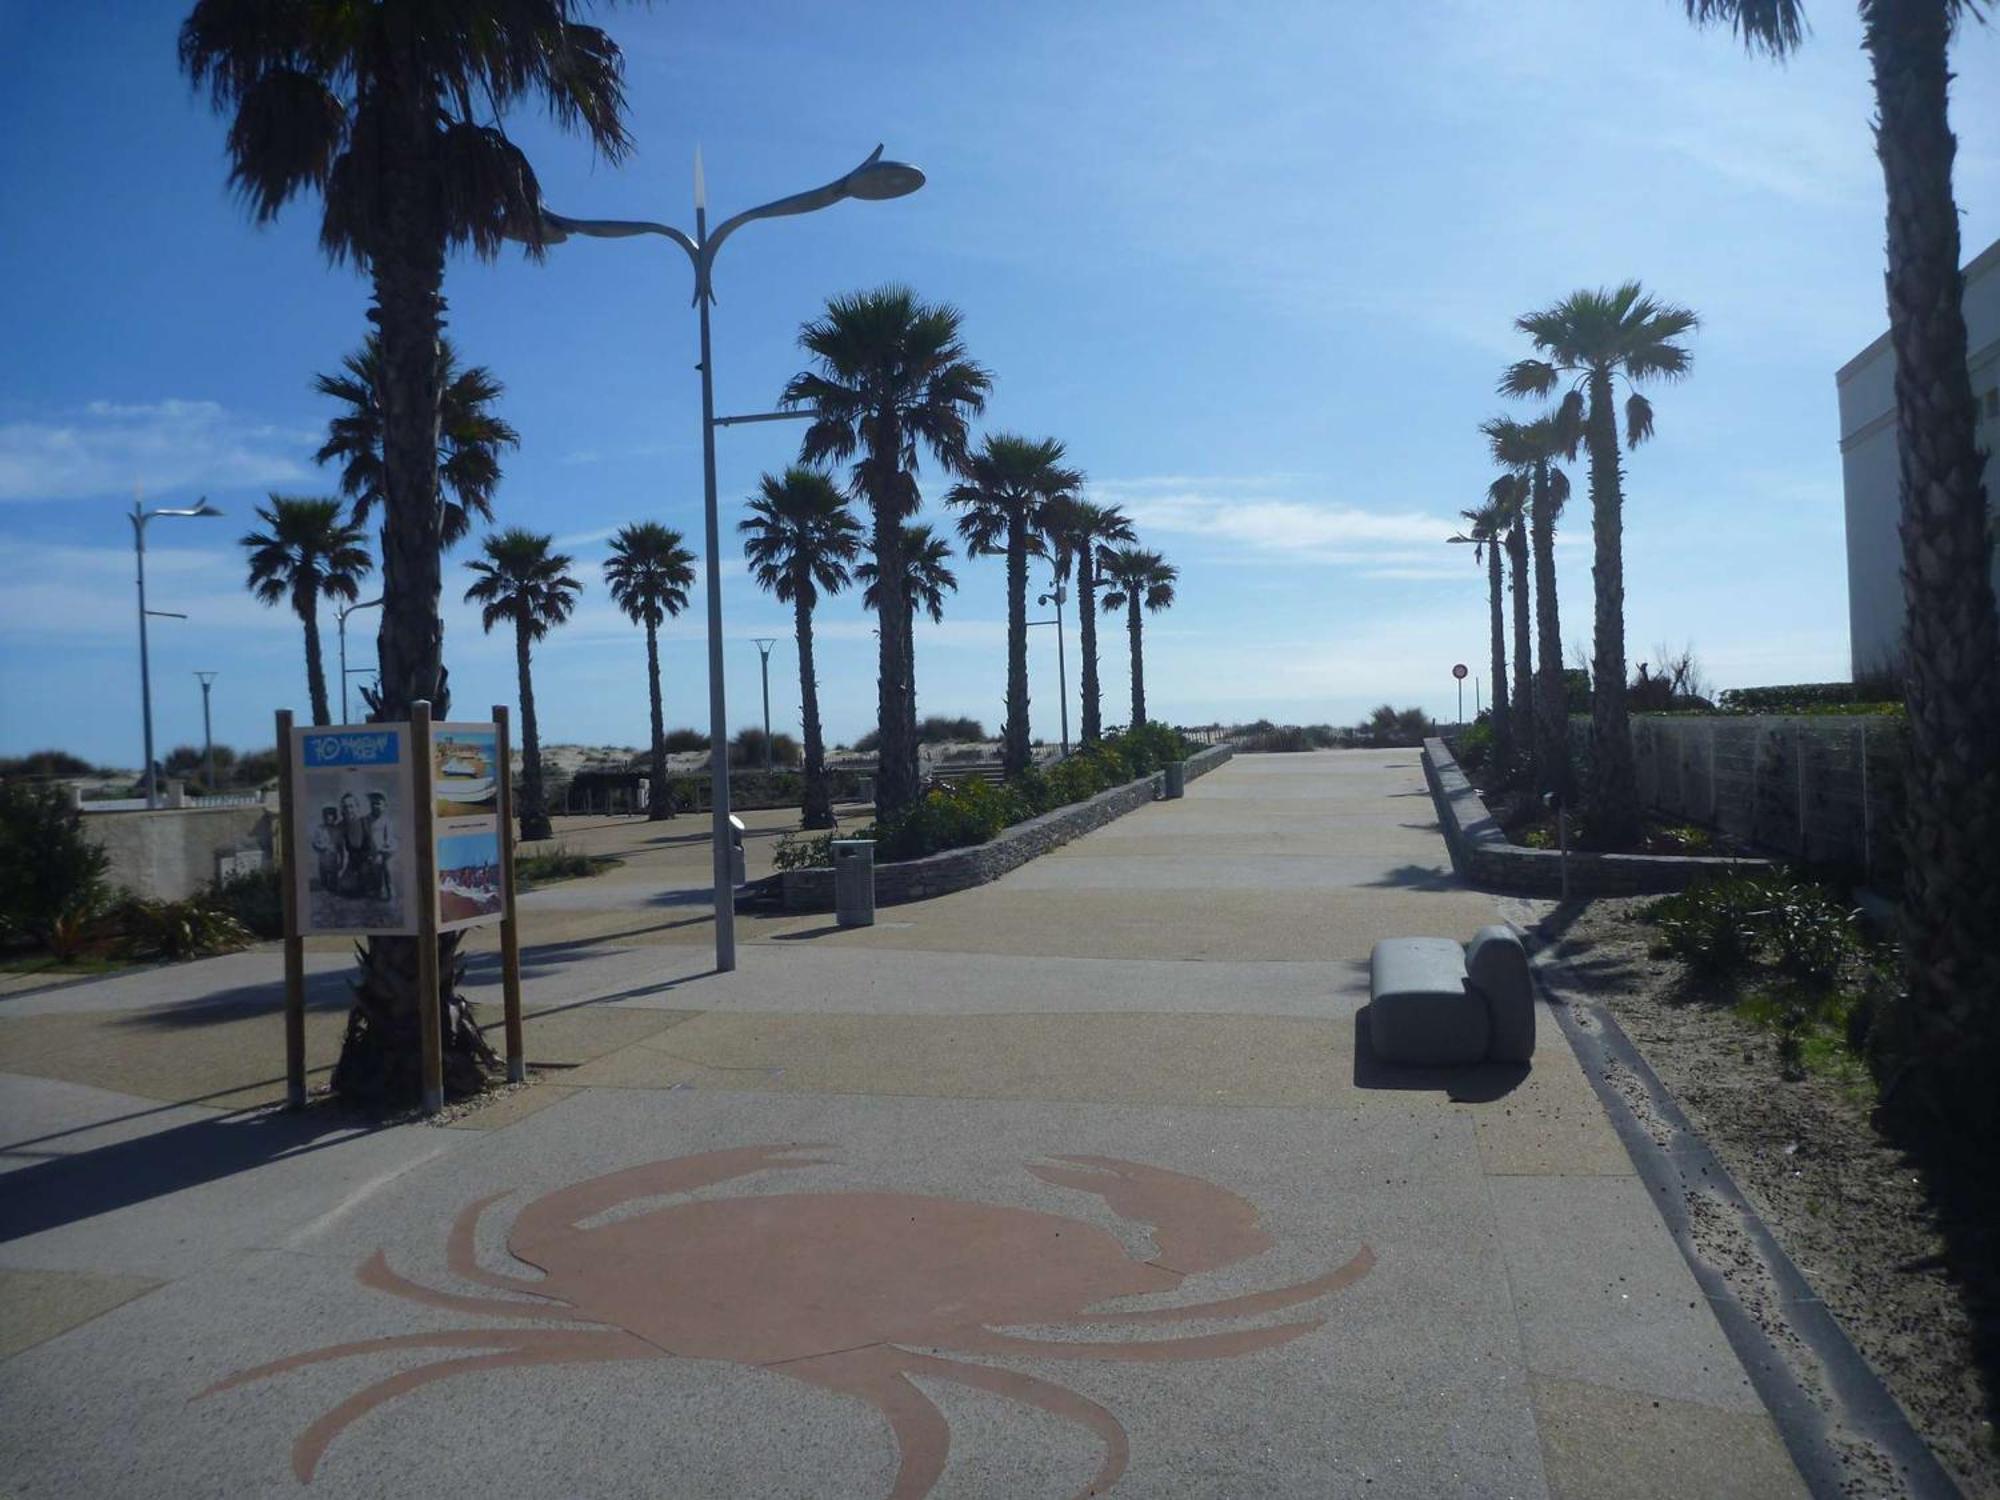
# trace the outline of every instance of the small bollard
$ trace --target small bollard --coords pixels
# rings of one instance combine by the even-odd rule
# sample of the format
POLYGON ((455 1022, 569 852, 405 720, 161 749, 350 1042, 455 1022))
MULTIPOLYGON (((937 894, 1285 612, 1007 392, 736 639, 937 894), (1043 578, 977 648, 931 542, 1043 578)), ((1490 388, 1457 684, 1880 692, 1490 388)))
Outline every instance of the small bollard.
POLYGON ((873 925, 875 919, 874 844, 872 840, 855 839, 831 841, 835 891, 835 909, 837 924, 842 928, 873 925))
POLYGON ((1169 800, 1183 798, 1185 788, 1185 763, 1181 761, 1171 761, 1164 766, 1163 798, 1169 800))
POLYGON ((746 826, 733 812, 729 818, 731 829, 731 877, 733 885, 740 886, 747 883, 747 865, 746 854, 743 840, 746 826))

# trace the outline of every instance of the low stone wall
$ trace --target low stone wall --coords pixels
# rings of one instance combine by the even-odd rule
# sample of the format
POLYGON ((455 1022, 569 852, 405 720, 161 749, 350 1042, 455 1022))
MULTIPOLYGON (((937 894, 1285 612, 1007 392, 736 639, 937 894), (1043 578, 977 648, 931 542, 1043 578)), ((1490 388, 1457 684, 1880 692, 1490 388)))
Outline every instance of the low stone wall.
MULTIPOLYGON (((1562 893, 1564 856, 1560 851, 1534 849, 1512 844, 1441 738, 1426 739, 1421 761, 1456 872, 1480 889, 1555 897, 1562 893)), ((1648 894, 1678 891, 1704 875, 1733 871, 1769 869, 1769 861, 1757 859, 1570 852, 1567 858, 1571 896, 1648 894)))
MULTIPOLYGON (((1157 774, 1107 790, 1088 800, 1057 809, 1008 828, 986 844, 946 851, 914 860, 880 864, 875 867, 876 902, 879 907, 933 898, 993 881, 1030 860, 1157 799, 1160 778, 1157 774)), ((820 912, 834 909, 834 871, 829 867, 784 871, 779 878, 783 909, 789 912, 820 912)), ((1233 748, 1224 744, 1189 756, 1184 775, 1190 782, 1232 758, 1233 748)))
POLYGON ((140 897, 177 901, 199 893, 216 880, 223 857, 251 853, 260 864, 273 858, 276 816, 261 804, 231 806, 101 812, 88 813, 82 824, 85 836, 104 850, 109 859, 107 882, 140 897))

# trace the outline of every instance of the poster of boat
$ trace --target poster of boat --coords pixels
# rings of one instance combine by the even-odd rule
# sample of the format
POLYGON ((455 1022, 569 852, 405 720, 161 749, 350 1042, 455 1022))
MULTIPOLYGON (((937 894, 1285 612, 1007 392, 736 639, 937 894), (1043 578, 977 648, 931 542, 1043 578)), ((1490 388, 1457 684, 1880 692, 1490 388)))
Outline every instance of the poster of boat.
POLYGON ((441 819, 496 814, 498 781, 496 725, 490 724, 443 724, 433 725, 433 785, 436 816, 441 819))

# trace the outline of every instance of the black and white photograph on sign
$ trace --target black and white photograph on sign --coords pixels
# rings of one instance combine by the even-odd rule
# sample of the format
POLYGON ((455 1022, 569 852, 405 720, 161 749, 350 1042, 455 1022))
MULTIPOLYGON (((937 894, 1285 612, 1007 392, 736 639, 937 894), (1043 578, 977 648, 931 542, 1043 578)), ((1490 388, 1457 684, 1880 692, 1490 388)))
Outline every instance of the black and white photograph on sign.
POLYGON ((409 933, 416 930, 411 790, 400 728, 368 731, 303 731, 297 738, 299 752, 294 819, 299 855, 301 932, 323 934, 409 933))

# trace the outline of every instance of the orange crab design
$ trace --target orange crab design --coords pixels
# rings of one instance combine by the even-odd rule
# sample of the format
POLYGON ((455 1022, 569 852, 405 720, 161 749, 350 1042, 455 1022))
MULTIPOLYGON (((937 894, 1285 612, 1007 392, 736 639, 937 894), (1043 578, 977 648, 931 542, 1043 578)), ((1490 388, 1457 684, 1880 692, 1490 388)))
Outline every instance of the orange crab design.
POLYGON ((295 1475, 308 1483, 331 1441, 374 1408, 437 1380, 488 1368, 682 1357, 755 1365, 873 1405, 887 1420, 900 1454, 891 1500, 918 1500, 944 1471, 951 1436, 944 1416, 909 1377, 955 1382, 1039 1408, 1090 1430, 1104 1453, 1085 1494, 1100 1494, 1119 1479, 1129 1458, 1126 1432, 1109 1410, 1060 1384, 953 1354, 1133 1361, 1223 1358, 1284 1344, 1322 1325, 1318 1316, 1231 1331, 1130 1341, 1044 1339, 996 1331, 1008 1327, 1154 1325, 1249 1318, 1303 1305, 1354 1284, 1375 1264, 1366 1245, 1339 1267, 1290 1286, 1205 1303, 1119 1312, 1101 1303, 1174 1291, 1186 1277, 1239 1262, 1271 1246, 1250 1202, 1199 1177, 1101 1156, 1062 1156, 1026 1169, 1049 1184, 1098 1195, 1120 1217, 1149 1225, 1157 1254, 1138 1261, 1105 1229, 1047 1212, 916 1194, 860 1191, 684 1197, 753 1173, 827 1164, 804 1146, 752 1146, 691 1155, 611 1173, 542 1196, 521 1209, 506 1240, 512 1257, 543 1272, 539 1280, 486 1269, 474 1256, 479 1215, 505 1192, 470 1203, 455 1219, 446 1248, 454 1275, 511 1294, 503 1299, 438 1291, 400 1277, 379 1249, 358 1271, 360 1283, 425 1305, 499 1318, 557 1320, 576 1326, 473 1329, 389 1336, 326 1347, 248 1369, 213 1385, 203 1396, 321 1362, 393 1349, 476 1350, 380 1379, 333 1407, 299 1435, 292 1452, 295 1475))

